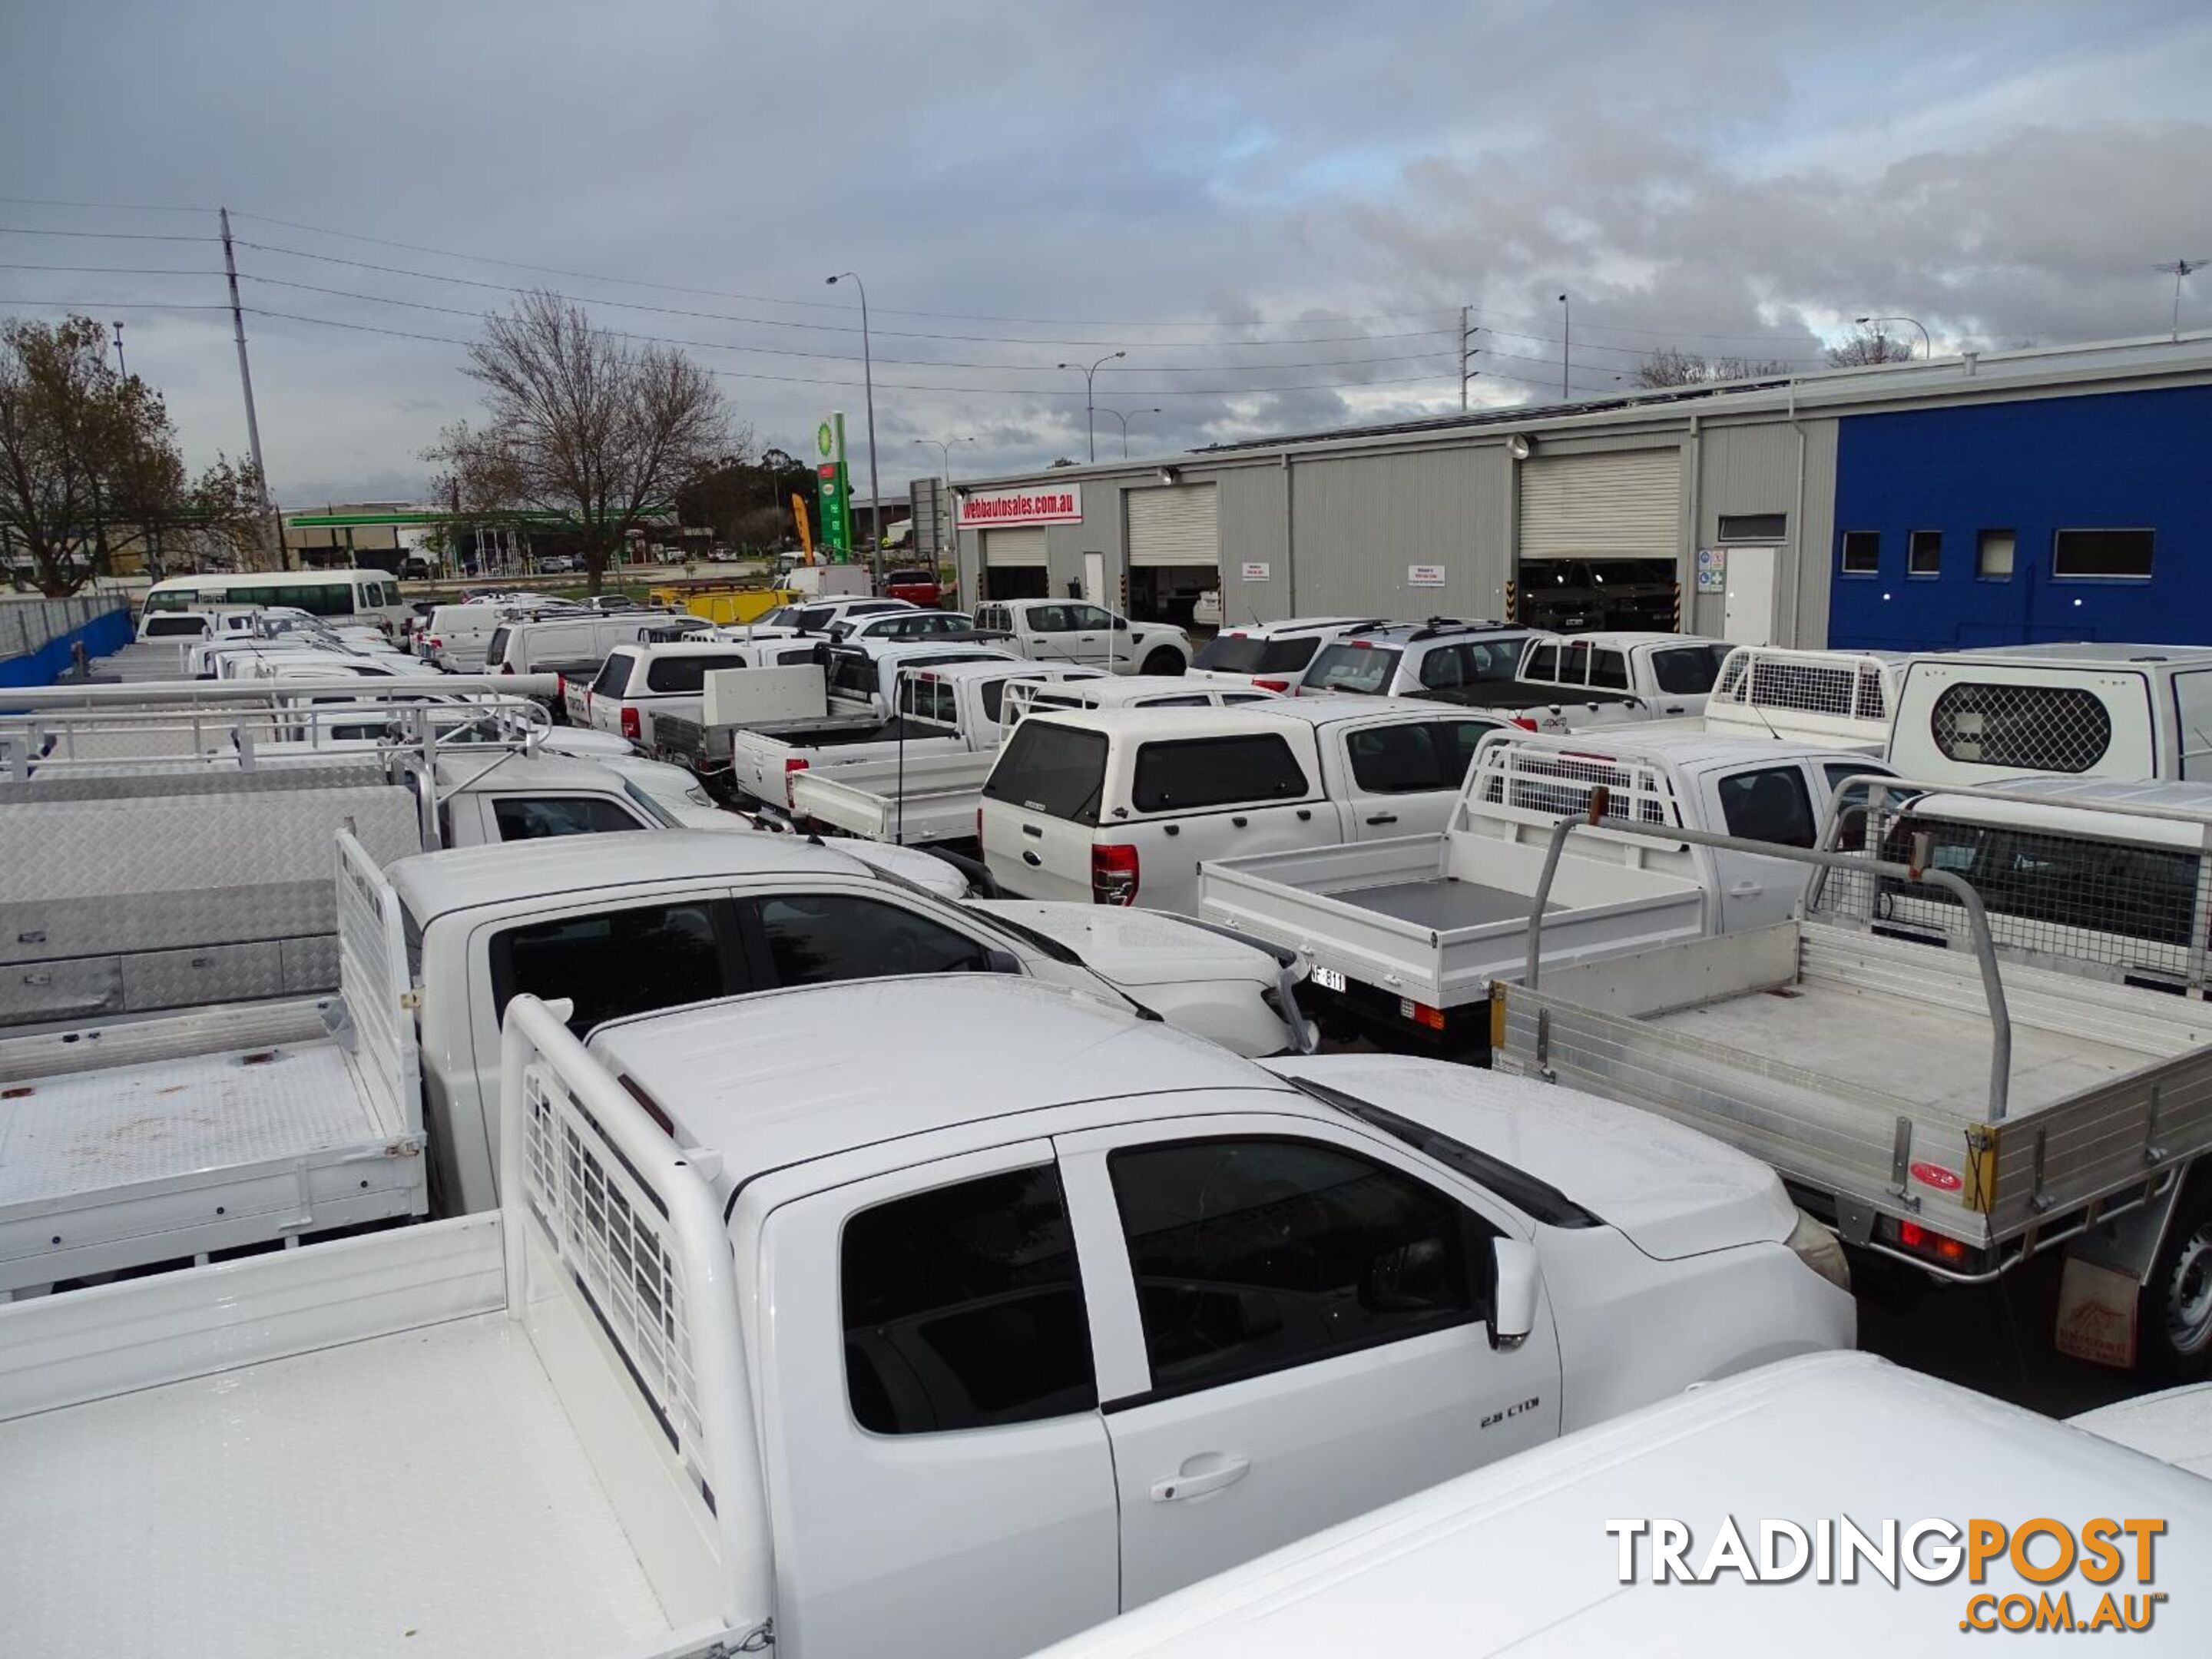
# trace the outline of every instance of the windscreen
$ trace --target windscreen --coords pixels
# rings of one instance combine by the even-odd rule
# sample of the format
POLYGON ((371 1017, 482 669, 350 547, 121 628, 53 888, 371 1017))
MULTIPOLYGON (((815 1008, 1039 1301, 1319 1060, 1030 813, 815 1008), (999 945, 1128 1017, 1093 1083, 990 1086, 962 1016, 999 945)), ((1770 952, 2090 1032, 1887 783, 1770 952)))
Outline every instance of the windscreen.
POLYGON ((1029 719, 1015 728, 984 787, 984 797, 1078 823, 1097 824, 1108 744, 1104 733, 1075 729, 1048 721, 1029 719))
POLYGON ((1266 639, 1247 635, 1221 635, 1207 643, 1198 654, 1194 664, 1197 668, 1244 674, 1285 674, 1303 670, 1312 659, 1319 643, 1317 636, 1266 639))
POLYGON ((207 624, 198 616, 156 617, 147 623, 143 630, 146 637, 183 636, 200 636, 207 632, 207 624))
POLYGON ((1302 682, 1307 690, 1379 694, 1387 690, 1402 653, 1399 651, 1339 642, 1322 649, 1302 682))

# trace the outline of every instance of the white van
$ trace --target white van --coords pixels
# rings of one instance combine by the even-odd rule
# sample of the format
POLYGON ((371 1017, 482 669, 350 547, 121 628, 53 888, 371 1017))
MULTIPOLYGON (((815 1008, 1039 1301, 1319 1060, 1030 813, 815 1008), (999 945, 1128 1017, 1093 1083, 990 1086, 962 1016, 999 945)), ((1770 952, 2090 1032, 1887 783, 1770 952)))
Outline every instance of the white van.
POLYGON ((251 608, 211 607, 185 611, 147 609, 141 614, 136 636, 139 641, 157 641, 198 642, 229 638, 251 638, 254 633, 257 611, 251 608))
POLYGON ((1887 757, 1900 775, 1965 786, 2052 773, 2122 779, 2212 781, 2212 649, 2179 646, 2084 643, 2021 647, 1917 658, 1905 670, 1887 757))
POLYGON ((640 611, 608 615, 586 613, 530 620, 507 620, 493 631, 486 645, 486 672, 505 674, 558 673, 570 679, 595 678, 607 654, 618 644, 636 643, 647 630, 693 624, 687 631, 698 631, 710 626, 704 619, 679 617, 665 611, 640 611))
POLYGON ((289 606, 323 618, 360 617, 369 619, 386 633, 397 629, 411 612, 402 599, 397 579, 381 569, 348 568, 193 574, 167 579, 151 585, 144 603, 148 611, 186 610, 216 605, 234 607, 289 606))

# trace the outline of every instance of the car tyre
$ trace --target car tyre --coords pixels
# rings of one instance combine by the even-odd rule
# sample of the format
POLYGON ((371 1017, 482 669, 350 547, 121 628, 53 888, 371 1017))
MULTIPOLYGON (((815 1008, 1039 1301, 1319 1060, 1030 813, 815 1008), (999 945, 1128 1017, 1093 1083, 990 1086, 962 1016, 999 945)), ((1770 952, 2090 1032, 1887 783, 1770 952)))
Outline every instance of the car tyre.
POLYGON ((2194 1381, 2212 1374, 2212 1182, 2191 1178, 2181 1194, 2150 1273, 2140 1293, 2138 1310, 2138 1369, 2151 1376, 2171 1382, 2194 1381))
POLYGON ((1142 662, 1141 672, 1147 676, 1176 677, 1185 673, 1187 665, 1180 653, 1169 647, 1161 647, 1148 653, 1142 662))

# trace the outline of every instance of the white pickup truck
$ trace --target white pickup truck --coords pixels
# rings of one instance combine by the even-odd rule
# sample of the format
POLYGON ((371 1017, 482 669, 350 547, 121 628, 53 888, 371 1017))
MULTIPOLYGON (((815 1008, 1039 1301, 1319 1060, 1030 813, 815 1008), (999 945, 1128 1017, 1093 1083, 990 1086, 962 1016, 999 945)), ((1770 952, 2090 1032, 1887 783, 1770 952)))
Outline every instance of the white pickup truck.
POLYGON ((1975 785, 2051 773, 2141 781, 2212 780, 2212 648, 2115 643, 2027 646, 1917 658, 1905 668, 1887 757, 1893 770, 1948 785, 1975 785))
POLYGON ((799 1658, 1010 1659, 1305 1534, 1575 1428, 1780 1357, 1848 1346, 1855 1318, 1827 1238, 1758 1164, 1645 1115, 1461 1069, 1359 1058, 1266 1068, 1049 987, 956 975, 811 989, 611 1023, 583 1045, 545 1004, 518 995, 503 1022, 500 1210, 0 1308, 0 1592, 12 1650, 33 1656, 162 1650, 247 1659, 404 1652, 428 1659, 688 1659, 770 1650, 799 1658), (763 1079, 805 1078, 805 1109, 763 1079))
POLYGON ((863 744, 852 761, 896 756, 902 748, 945 751, 989 746, 997 732, 981 744, 939 723, 921 728, 904 718, 914 696, 906 684, 916 671, 944 665, 981 661, 1027 666, 997 647, 949 643, 820 645, 813 665, 717 672, 707 677, 699 721, 665 714, 655 720, 655 754, 717 782, 741 799, 789 807, 787 775, 814 763, 816 755, 863 744), (864 745, 885 744, 878 752, 864 745))
POLYGON ((1102 919, 1087 907, 948 902, 799 836, 674 830, 665 834, 403 856, 384 869, 349 836, 336 890, 342 995, 249 1002, 287 989, 278 982, 239 987, 220 1005, 0 1039, 0 1293, 421 1210, 426 1170, 446 1212, 492 1205, 499 1012, 518 991, 569 999, 579 1032, 606 1019, 696 1000, 890 973, 1000 973, 1045 981, 1162 1019, 1242 1053, 1265 1054, 1310 1048, 1313 1032, 1295 1006, 1297 974, 1271 948, 1162 917, 1102 919))
POLYGON ((1074 600, 1031 599, 987 602, 974 609, 975 628, 1007 634, 1006 648, 1037 661, 1059 661, 1104 669, 1117 674, 1178 675, 1188 669, 1194 653, 1188 637, 1181 629, 1167 623, 1136 623, 1097 605, 1074 600))
MULTIPOLYGON (((800 771, 791 779, 791 799, 797 815, 866 839, 920 844, 980 841, 982 787, 994 768, 1004 732, 1033 713, 1069 709, 1233 706, 1273 700, 1273 694, 1233 684, 1200 683, 1187 676, 1116 676, 1070 665, 1024 664, 1018 674, 1007 675, 1005 665, 975 664, 921 671, 915 678, 924 683, 970 675, 984 676, 982 714, 993 729, 975 752, 908 757, 800 771)), ((972 717, 954 724, 985 736, 972 717)), ((923 719, 927 704, 918 702, 911 719, 923 719)))
POLYGON ((817 641, 791 635, 738 642, 710 636, 719 630, 702 630, 682 642, 620 644, 611 649, 595 678, 562 680, 563 709, 570 724, 611 732, 647 750, 653 748, 653 722, 658 716, 674 715, 696 721, 703 718, 705 673, 724 670, 802 665, 812 662, 817 641))
POLYGON ((1002 890, 1024 896, 1197 914, 1200 869, 1204 861, 1240 853, 1328 848, 1442 828, 1479 742, 1501 726, 1497 720, 1405 698, 1325 697, 1259 702, 1239 708, 1104 709, 1029 715, 1009 735, 984 788, 980 836, 985 866, 1002 890))
MULTIPOLYGON (((1586 813, 1595 790, 1607 792, 1607 821, 1720 829, 1759 843, 1809 848, 1817 839, 1832 787, 1868 768, 1863 757, 1808 745, 1615 729, 1625 735, 1501 735, 1485 739, 1441 832, 1218 859, 1200 868, 1196 915, 1294 950, 1313 967, 1312 992, 1330 1023, 1452 1049, 1487 1042, 1491 982, 1522 970, 1532 905, 1558 819, 1586 813)), ((1547 961, 1577 961, 1657 942, 1756 928, 1789 915, 1804 881, 1804 870, 1775 859, 1620 836, 1602 826, 1571 841, 1556 878, 1543 930, 1547 961)))
POLYGON ((1518 672, 1519 687, 1542 686, 1569 693, 1593 690, 1627 693, 1640 702, 1643 717, 1657 720, 1701 714, 1730 647, 1726 641, 1670 633, 1608 632, 1532 640, 1525 649, 1518 672))

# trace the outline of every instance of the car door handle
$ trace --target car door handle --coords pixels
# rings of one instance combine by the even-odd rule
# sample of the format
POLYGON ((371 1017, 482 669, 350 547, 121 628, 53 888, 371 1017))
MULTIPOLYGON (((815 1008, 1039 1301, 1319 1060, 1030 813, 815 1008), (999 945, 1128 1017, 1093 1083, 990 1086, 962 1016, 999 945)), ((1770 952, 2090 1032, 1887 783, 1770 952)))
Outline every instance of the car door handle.
POLYGON ((1233 816, 1231 821, 1233 827, 1240 829, 1249 826, 1249 818, 1243 816, 1233 816))
POLYGON ((1364 821, 1370 825, 1395 824, 1398 820, 1395 814, 1378 813, 1368 817, 1364 821))
POLYGON ((1034 851, 1024 850, 1022 854, 1023 862, 1032 867, 1041 867, 1042 860, 1040 855, 1034 851))
POLYGON ((1764 884, 1747 880, 1734 883, 1728 890, 1729 895, 1733 897, 1746 898, 1759 896, 1764 890, 1764 884))
POLYGON ((1044 833, 1040 826, 1024 823, 1021 827, 1023 835, 1036 838, 1042 838, 1044 833))
POLYGON ((1237 1483, 1249 1471, 1249 1459, 1242 1456, 1219 1453, 1204 1453, 1186 1460, 1177 1473, 1152 1484, 1149 1495, 1155 1503, 1180 1501, 1206 1495, 1237 1483))

